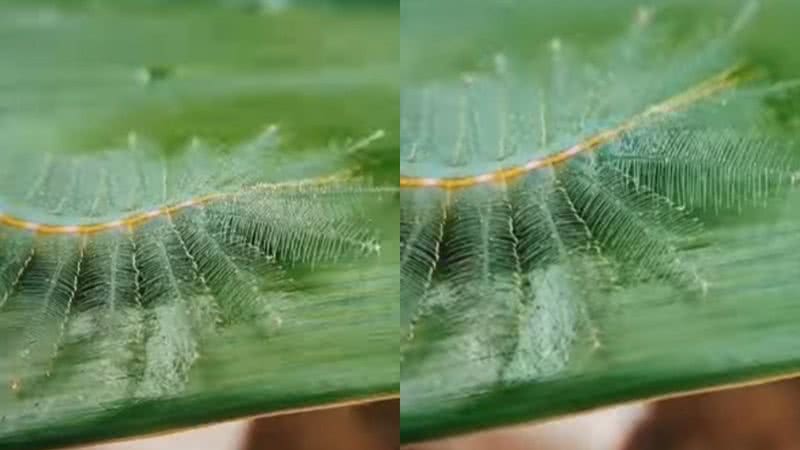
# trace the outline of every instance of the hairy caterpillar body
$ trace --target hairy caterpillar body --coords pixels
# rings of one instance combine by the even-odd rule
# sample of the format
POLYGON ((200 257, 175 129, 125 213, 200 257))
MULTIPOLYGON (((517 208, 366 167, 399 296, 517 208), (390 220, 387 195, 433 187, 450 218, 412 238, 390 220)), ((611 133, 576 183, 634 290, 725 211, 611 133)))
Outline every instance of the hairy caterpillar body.
POLYGON ((794 90, 797 82, 770 82, 763 71, 741 62, 728 45, 732 33, 742 27, 753 8, 747 8, 723 34, 665 51, 652 15, 639 14, 628 33, 591 58, 557 38, 549 42, 539 59, 529 63, 498 52, 492 68, 447 79, 419 82, 405 89, 402 96, 401 191, 401 304, 403 319, 403 355, 408 391, 432 389, 439 366, 469 363, 471 367, 453 387, 545 378, 566 369, 577 341, 594 351, 603 347, 602 333, 592 319, 592 300, 641 283, 670 286, 690 297, 705 297, 715 282, 693 258, 692 248, 708 245, 700 240, 705 219, 765 204, 797 180, 797 163, 793 158, 794 142, 779 133, 771 134, 764 99, 776 93, 794 90))
POLYGON ((342 148, 332 147, 312 162, 280 150, 277 127, 271 126, 252 139, 231 149, 214 148, 197 138, 184 149, 167 156, 157 146, 131 134, 127 149, 82 154, 33 152, 9 148, 0 157, 0 342, 0 374, 6 377, 6 395, 17 397, 36 396, 58 373, 59 360, 80 347, 103 368, 97 375, 118 398, 144 398, 178 393, 188 381, 188 373, 201 353, 204 338, 234 326, 252 326, 266 335, 279 332, 285 318, 283 311, 297 298, 290 271, 368 258, 381 250, 366 211, 394 189, 371 186, 354 168, 349 156, 383 136, 382 131, 342 148))

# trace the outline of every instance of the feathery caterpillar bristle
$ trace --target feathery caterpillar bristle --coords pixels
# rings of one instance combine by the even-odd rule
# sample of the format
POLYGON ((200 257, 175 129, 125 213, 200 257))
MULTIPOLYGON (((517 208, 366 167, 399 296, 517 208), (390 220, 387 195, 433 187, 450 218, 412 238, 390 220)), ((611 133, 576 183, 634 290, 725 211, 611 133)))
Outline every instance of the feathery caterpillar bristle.
POLYGON ((483 367, 481 384, 548 376, 568 364, 572 343, 583 338, 596 350, 603 345, 590 316, 593 300, 637 284, 658 283, 702 299, 715 284, 689 250, 702 232, 705 218, 760 206, 791 185, 798 168, 789 151, 792 141, 768 135, 758 126, 768 122, 763 100, 778 86, 768 82, 763 72, 738 60, 728 45, 731 35, 744 25, 741 16, 725 34, 702 45, 694 41, 666 52, 660 47, 652 11, 638 12, 631 31, 592 59, 573 51, 565 39, 553 39, 538 61, 527 62, 498 53, 494 69, 462 76, 414 83, 402 92, 401 153, 401 296, 404 332, 403 359, 414 373, 436 373, 425 365, 464 359, 483 367), (437 339, 418 337, 435 331, 437 339))
POLYGON ((231 326, 253 326, 266 335, 279 332, 287 305, 296 300, 289 270, 352 261, 377 254, 381 248, 366 214, 391 188, 374 187, 360 177, 348 158, 383 135, 381 131, 337 149, 333 146, 311 161, 279 150, 278 127, 269 126, 255 138, 230 149, 213 148, 197 138, 181 151, 168 156, 155 145, 131 133, 127 148, 90 153, 46 153, 8 148, 0 157, 0 340, 4 342, 0 373, 9 375, 9 391, 16 397, 32 395, 52 377, 61 356, 76 338, 99 353, 92 357, 105 362, 107 372, 126 377, 125 395, 144 398, 178 392, 188 381, 188 373, 201 353, 204 339, 231 326))

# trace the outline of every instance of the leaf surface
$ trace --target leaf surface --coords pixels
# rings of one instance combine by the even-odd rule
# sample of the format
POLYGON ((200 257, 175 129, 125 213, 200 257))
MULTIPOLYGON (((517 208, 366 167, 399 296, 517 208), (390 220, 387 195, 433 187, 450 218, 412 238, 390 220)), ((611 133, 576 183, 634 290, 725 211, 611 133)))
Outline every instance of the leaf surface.
POLYGON ((392 50, 394 16, 390 8, 345 8, 323 2, 288 2, 271 10, 257 2, 36 2, 9 2, 0 7, 0 54, 4 60, 0 73, 0 448, 46 448, 132 436, 246 416, 398 396, 397 340, 397 112, 392 50))
POLYGON ((648 10, 621 2, 605 6, 627 19, 602 32, 585 31, 582 39, 567 17, 577 4, 552 5, 541 2, 462 2, 463 15, 443 16, 453 2, 406 2, 403 11, 405 81, 401 103, 401 297, 403 314, 401 437, 406 442, 569 413, 603 405, 791 373, 797 369, 798 357, 792 345, 800 265, 797 255, 798 147, 786 100, 797 96, 797 83, 756 62, 740 48, 746 28, 760 25, 756 1, 717 11, 718 21, 697 22, 680 13, 681 1, 648 10), (443 37, 452 29, 463 30, 459 42, 443 37), (541 35, 539 23, 553 35, 541 35))

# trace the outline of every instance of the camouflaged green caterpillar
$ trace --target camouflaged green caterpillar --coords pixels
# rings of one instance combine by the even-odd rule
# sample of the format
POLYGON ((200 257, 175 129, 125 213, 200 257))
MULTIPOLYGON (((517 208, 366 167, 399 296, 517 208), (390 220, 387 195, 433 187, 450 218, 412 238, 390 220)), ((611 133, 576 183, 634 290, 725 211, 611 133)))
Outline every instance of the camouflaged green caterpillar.
POLYGON ((230 149, 214 148, 198 139, 168 157, 157 146, 131 134, 127 148, 84 154, 34 152, 4 148, 0 157, 0 367, 13 397, 27 394, 52 377, 64 349, 80 341, 92 348, 92 359, 103 361, 107 379, 130 379, 127 389, 134 398, 180 391, 200 350, 200 336, 233 324, 256 323, 268 333, 281 327, 281 311, 296 289, 285 269, 293 267, 312 267, 375 254, 381 249, 365 211, 388 190, 372 186, 353 168, 348 156, 383 136, 382 131, 340 149, 332 145, 311 162, 279 150, 278 127, 270 126, 256 137, 230 149))
POLYGON ((584 305, 596 294, 643 282, 667 283, 701 296, 715 287, 693 259, 690 249, 706 217, 760 205, 797 181, 797 164, 792 159, 793 142, 759 128, 768 121, 764 98, 797 88, 797 82, 770 82, 763 71, 740 62, 729 45, 731 35, 744 25, 754 11, 751 3, 725 32, 696 38, 667 51, 652 10, 639 10, 629 32, 590 57, 553 38, 539 59, 529 63, 501 54, 494 55, 494 68, 445 80, 424 81, 405 89, 402 96, 401 157, 401 304, 404 331, 403 356, 409 371, 424 363, 424 356, 433 351, 428 334, 449 342, 447 360, 466 358, 488 366, 470 375, 492 382, 544 376, 565 367, 575 339, 586 336, 596 348, 603 344, 584 305))

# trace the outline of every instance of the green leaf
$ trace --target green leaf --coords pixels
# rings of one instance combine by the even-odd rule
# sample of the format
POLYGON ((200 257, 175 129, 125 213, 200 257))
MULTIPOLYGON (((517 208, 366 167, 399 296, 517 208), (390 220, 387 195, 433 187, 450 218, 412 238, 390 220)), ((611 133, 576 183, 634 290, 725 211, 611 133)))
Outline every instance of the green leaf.
POLYGON ((393 46, 397 11, 288 2, 255 8, 245 2, 36 2, 8 2, 0 7, 0 55, 6 63, 0 70, 0 428, 0 448, 44 448, 131 436, 238 417, 398 395, 397 340, 397 107, 393 46))
POLYGON ((401 98, 401 268, 402 366, 401 440, 409 442, 573 412, 618 402, 789 374, 799 366, 794 340, 800 272, 797 201, 800 160, 792 102, 798 97, 797 81, 780 77, 782 71, 745 52, 745 38, 778 3, 743 2, 704 16, 683 1, 653 8, 636 7, 626 2, 602 3, 603 15, 619 18, 612 27, 590 12, 594 6, 577 3, 407 1, 403 15, 404 85, 401 98), (591 18, 592 24, 582 24, 571 16, 591 18), (719 20, 693 21, 694 15, 719 20))

